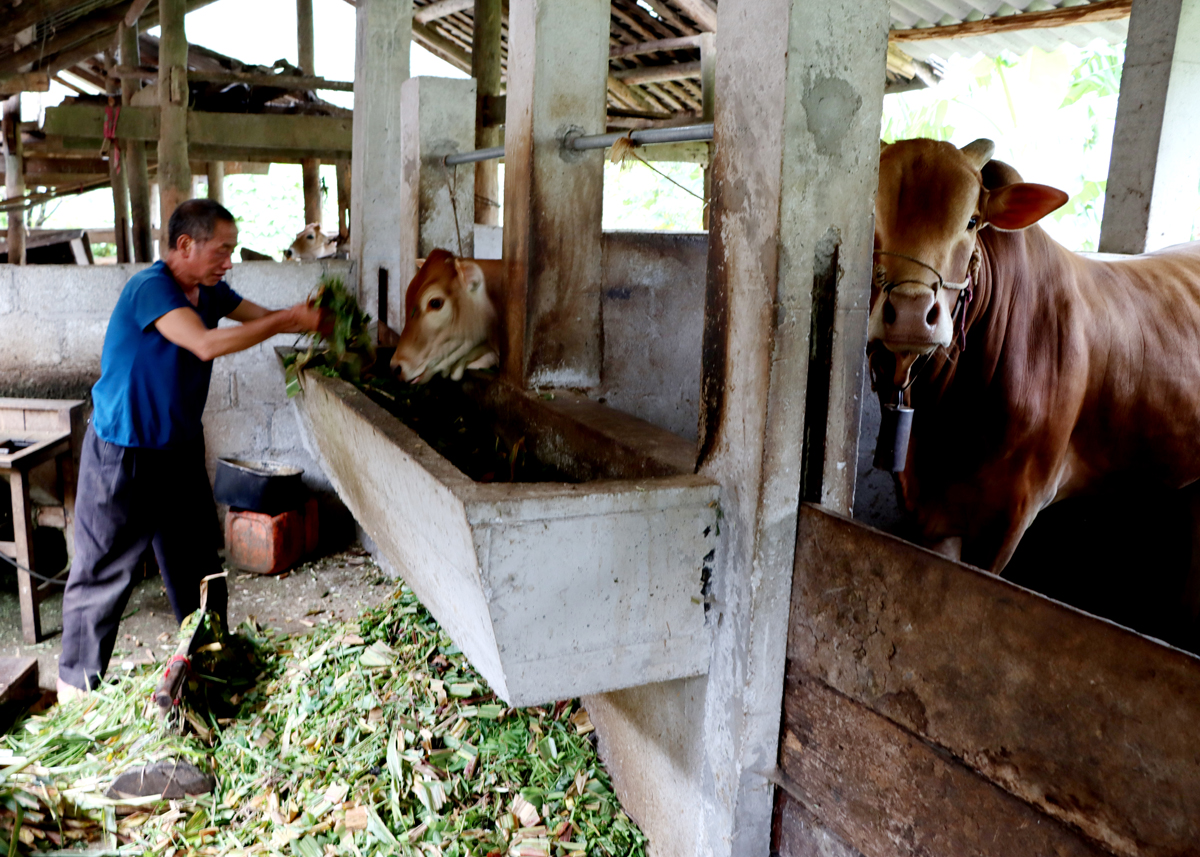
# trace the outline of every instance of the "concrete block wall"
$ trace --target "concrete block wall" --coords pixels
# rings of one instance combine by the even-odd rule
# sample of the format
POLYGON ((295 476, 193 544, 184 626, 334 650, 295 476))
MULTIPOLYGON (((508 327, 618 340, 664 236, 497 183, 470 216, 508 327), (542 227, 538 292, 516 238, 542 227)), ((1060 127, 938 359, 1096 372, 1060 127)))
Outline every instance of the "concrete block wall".
MULTIPOLYGON (((27 396, 43 398, 86 398, 99 375, 101 352, 109 318, 126 281, 145 265, 91 266, 17 266, 0 265, 0 396, 27 396)), ((204 420, 210 477, 218 457, 235 456, 276 459, 305 469, 305 481, 319 493, 333 490, 313 457, 303 448, 294 413, 286 398, 283 375, 273 348, 297 342, 296 335, 279 336, 246 351, 216 359, 204 420)), ((226 280, 246 299, 271 308, 282 308, 306 299, 325 273, 340 274, 348 280, 354 275, 349 262, 330 260, 313 263, 237 263, 226 280)))

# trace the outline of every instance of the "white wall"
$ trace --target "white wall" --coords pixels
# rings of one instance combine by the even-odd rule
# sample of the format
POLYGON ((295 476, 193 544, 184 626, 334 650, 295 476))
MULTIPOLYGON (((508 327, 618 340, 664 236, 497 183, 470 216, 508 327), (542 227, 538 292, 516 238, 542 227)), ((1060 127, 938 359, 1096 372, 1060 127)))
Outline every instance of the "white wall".
MULTIPOLYGON (((0 396, 19 396, 85 398, 100 372, 100 359, 107 322, 126 281, 145 265, 93 266, 1 266, 0 271, 0 396)), ((329 490, 329 482, 300 442, 295 416, 286 399, 282 370, 274 352, 275 345, 293 345, 296 335, 278 336, 250 350, 216 359, 204 420, 210 475, 217 457, 233 455, 280 460, 306 469, 306 480, 314 489, 329 490)), ((235 264, 227 280, 245 298, 274 309, 303 301, 327 271, 352 278, 350 262, 332 260, 315 263, 286 263, 260 262, 235 264)))

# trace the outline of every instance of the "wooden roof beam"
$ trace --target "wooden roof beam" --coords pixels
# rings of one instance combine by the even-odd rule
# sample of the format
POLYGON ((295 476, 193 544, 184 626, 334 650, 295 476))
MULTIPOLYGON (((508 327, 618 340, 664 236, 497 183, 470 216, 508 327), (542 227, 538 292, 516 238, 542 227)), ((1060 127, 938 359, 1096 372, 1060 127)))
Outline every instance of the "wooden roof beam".
POLYGON ((704 31, 715 32, 717 27, 717 11, 715 5, 708 0, 675 0, 676 5, 704 31))
POLYGON ((453 14, 474 9, 474 0, 434 0, 436 1, 420 8, 414 9, 413 16, 414 23, 426 24, 437 19, 446 17, 453 14))
POLYGON ((681 80, 689 78, 698 78, 701 73, 701 61, 688 62, 657 66, 641 66, 613 71, 611 76, 626 84, 642 84, 681 80))
POLYGON ((424 48, 467 74, 471 74, 471 58, 469 53, 430 27, 419 23, 414 19, 412 26, 412 37, 424 48))
POLYGON ((9 20, 5 21, 5 31, 9 33, 16 33, 49 18, 54 15, 78 5, 79 0, 39 0, 39 2, 30 2, 26 0, 18 9, 9 20))
POLYGON ((1133 0, 1103 0, 1089 5, 1067 7, 1038 12, 1030 12, 1001 17, 993 17, 951 25, 912 29, 895 30, 889 31, 889 40, 895 42, 917 41, 985 36, 1018 31, 1098 23, 1123 19, 1129 17, 1133 0))
POLYGON ((613 45, 610 49, 610 58, 614 58, 646 54, 664 51, 690 49, 699 48, 700 35, 693 35, 674 38, 657 40, 632 44, 623 44, 613 45))

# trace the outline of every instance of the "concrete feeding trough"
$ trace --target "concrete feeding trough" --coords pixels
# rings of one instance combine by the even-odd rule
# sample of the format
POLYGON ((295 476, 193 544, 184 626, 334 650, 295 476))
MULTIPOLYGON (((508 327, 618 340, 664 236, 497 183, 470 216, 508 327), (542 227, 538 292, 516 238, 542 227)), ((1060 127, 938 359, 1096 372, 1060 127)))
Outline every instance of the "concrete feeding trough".
POLYGON ((708 669, 710 640, 702 589, 712 572, 719 526, 718 485, 692 472, 693 445, 680 437, 578 395, 558 391, 552 400, 496 382, 481 388, 478 399, 498 423, 521 431, 530 453, 579 482, 482 483, 471 480, 403 423, 349 383, 308 372, 296 401, 302 430, 342 498, 366 532, 501 698, 513 705, 527 705, 702 674, 708 669))

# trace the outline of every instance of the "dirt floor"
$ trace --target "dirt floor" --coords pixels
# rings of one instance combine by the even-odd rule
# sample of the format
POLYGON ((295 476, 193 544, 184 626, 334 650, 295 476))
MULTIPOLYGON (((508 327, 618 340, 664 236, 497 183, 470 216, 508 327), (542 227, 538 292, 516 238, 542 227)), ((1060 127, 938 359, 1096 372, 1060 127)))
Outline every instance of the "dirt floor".
MULTIPOLYGON (((304 563, 275 577, 246 573, 229 566, 230 626, 235 627, 248 617, 254 617, 259 623, 291 633, 303 633, 321 623, 352 619, 365 607, 376 605, 392 593, 398 582, 386 577, 366 552, 357 546, 304 563)), ((123 616, 109 672, 120 669, 122 665, 166 660, 176 647, 175 636, 178 627, 158 576, 139 581, 123 616)), ((0 656, 36 656, 39 661, 39 684, 46 689, 54 688, 61 645, 61 587, 41 604, 42 628, 51 635, 39 644, 30 646, 23 643, 15 575, 10 566, 0 566, 0 656)))

